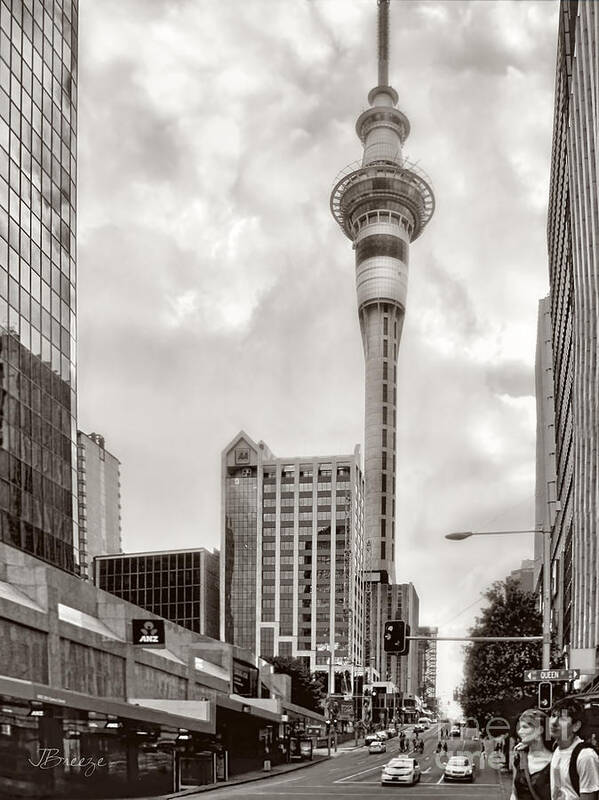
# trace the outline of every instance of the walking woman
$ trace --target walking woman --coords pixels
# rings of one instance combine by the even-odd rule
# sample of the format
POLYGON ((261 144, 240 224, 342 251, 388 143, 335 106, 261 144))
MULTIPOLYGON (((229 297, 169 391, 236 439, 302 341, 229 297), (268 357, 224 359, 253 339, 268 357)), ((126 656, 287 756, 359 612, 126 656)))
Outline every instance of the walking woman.
POLYGON ((509 800, 551 800, 550 779, 550 768, 552 753, 545 744, 544 734, 547 717, 543 712, 537 709, 530 709, 523 712, 518 721, 517 731, 520 741, 514 748, 514 761, 512 795, 509 800))

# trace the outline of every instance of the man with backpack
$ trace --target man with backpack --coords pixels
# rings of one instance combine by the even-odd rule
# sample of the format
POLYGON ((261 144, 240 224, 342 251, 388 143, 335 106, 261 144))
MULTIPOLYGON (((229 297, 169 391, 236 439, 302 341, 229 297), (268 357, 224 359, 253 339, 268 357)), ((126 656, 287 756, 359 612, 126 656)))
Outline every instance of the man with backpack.
POLYGON ((591 745, 585 741, 578 735, 584 720, 584 708, 580 701, 566 697, 555 704, 551 712, 550 725, 550 733, 556 743, 551 762, 551 800, 599 800, 599 757, 591 745))

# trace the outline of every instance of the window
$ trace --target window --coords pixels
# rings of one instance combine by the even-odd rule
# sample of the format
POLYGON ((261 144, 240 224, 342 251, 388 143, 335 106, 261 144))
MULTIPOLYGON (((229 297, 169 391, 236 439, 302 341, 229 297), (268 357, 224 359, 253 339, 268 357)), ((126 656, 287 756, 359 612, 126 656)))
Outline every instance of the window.
POLYGON ((384 335, 388 335, 388 317, 386 316, 384 316, 383 321, 383 331, 384 335))
POLYGON ((381 554, 380 557, 383 561, 386 557, 386 543, 385 541, 381 541, 381 546, 380 550, 381 554))

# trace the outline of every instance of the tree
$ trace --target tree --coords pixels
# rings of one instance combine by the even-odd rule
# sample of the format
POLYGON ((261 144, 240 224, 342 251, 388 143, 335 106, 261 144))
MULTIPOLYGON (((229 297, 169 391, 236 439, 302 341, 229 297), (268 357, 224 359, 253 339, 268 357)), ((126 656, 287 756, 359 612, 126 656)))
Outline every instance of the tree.
MULTIPOLYGON (((537 683, 525 683, 524 674, 525 670, 541 668, 541 641, 533 642, 507 642, 471 643, 465 646, 465 678, 460 690, 460 703, 466 717, 475 717, 483 728, 492 717, 503 717, 512 723, 523 710, 536 705, 537 683)), ((542 631, 542 617, 537 608, 537 597, 534 593, 523 591, 516 580, 509 578, 505 581, 495 582, 485 594, 488 604, 468 634, 472 636, 517 636, 540 635, 542 631)))
POLYGON ((325 673, 317 673, 311 674, 301 659, 288 657, 276 656, 266 659, 275 668, 273 672, 290 675, 291 679, 291 702, 302 707, 318 712, 322 712, 323 701, 326 695, 323 683, 322 676, 326 677, 325 673))

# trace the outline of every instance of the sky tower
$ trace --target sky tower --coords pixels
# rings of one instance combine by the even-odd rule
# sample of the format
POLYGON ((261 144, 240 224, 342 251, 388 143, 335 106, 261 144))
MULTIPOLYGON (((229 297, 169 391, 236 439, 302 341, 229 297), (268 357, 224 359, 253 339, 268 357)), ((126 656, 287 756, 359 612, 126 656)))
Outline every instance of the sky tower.
POLYGON ((407 296, 409 244, 418 237, 430 219, 434 209, 434 196, 427 180, 413 164, 409 164, 402 155, 402 147, 410 131, 408 118, 397 108, 398 94, 388 83, 389 17, 389 0, 378 0, 378 84, 368 95, 369 108, 360 115, 356 124, 356 131, 363 145, 363 158, 343 171, 331 194, 331 211, 346 235, 352 240, 355 252, 357 303, 365 360, 365 536, 370 545, 370 575, 364 576, 380 583, 395 583, 395 541, 397 360, 407 296))

